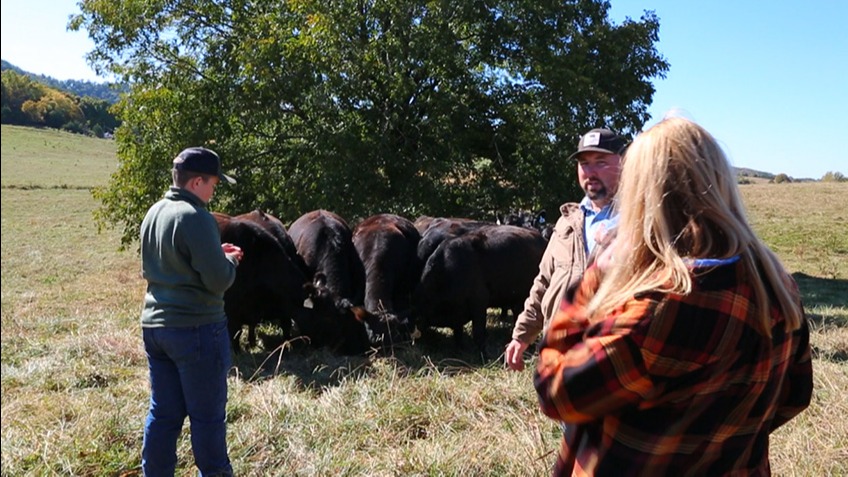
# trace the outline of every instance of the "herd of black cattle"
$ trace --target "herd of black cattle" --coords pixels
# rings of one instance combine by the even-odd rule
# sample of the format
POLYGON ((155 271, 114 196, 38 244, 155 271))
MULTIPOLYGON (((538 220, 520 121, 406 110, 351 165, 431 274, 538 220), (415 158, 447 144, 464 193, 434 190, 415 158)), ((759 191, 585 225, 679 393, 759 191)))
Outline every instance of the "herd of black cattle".
POLYGON ((247 326, 249 345, 256 345, 256 326, 264 321, 279 325, 286 340, 292 336, 293 328, 313 346, 325 346, 340 354, 359 354, 412 340, 425 327, 451 328, 458 347, 462 345, 463 327, 471 321, 473 341, 485 358, 487 308, 510 310, 517 316, 531 287, 551 229, 539 223, 540 219, 513 215, 509 225, 467 219, 420 217, 414 222, 394 214, 380 214, 365 219, 352 228, 339 215, 322 209, 306 213, 286 228, 279 219, 259 210, 236 216, 215 213, 222 241, 238 245, 245 251, 233 284, 225 295, 225 305, 234 351, 240 351, 240 335, 247 326))

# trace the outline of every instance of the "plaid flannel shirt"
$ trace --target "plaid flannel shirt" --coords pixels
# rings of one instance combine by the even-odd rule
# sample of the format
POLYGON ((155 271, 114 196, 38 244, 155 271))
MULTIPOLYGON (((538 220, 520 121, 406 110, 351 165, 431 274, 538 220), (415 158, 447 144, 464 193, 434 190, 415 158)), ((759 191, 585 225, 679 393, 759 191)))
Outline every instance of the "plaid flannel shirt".
POLYGON ((553 475, 664 476, 769 475, 769 434, 808 406, 813 388, 808 326, 805 317, 799 330, 787 333, 778 307, 772 307, 772 338, 765 336, 759 330, 750 282, 739 264, 693 270, 693 292, 686 296, 652 293, 636 296, 601 321, 589 323, 583 310, 599 284, 600 272, 593 266, 586 273, 571 302, 564 299, 542 342, 535 384, 543 414, 565 423, 565 433, 553 475))

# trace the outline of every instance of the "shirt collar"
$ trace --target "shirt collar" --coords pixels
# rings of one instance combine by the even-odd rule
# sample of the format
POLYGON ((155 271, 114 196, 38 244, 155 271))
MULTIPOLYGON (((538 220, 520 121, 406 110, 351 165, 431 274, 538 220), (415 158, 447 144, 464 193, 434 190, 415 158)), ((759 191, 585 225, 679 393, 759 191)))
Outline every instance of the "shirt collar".
POLYGON ((584 198, 580 201, 579 206, 583 211, 585 216, 593 216, 597 214, 607 215, 611 209, 611 203, 609 203, 605 206, 599 211, 595 211, 591 202, 588 196, 584 196, 584 198))

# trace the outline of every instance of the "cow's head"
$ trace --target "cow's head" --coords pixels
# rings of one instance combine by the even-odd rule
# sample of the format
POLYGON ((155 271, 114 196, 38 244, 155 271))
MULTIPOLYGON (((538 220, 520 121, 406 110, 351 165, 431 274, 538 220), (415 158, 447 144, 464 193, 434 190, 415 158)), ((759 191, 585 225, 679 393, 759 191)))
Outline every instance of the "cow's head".
POLYGON ((324 275, 318 272, 313 282, 304 284, 304 289, 306 296, 303 307, 307 311, 308 319, 304 320, 304 325, 299 327, 315 346, 327 346, 340 353, 348 355, 365 353, 372 348, 365 320, 354 312, 355 308, 349 300, 338 296, 327 287, 324 275))
POLYGON ((417 335, 414 323, 409 312, 393 313, 384 311, 373 313, 368 311, 361 307, 354 307, 354 313, 360 321, 365 324, 369 339, 372 345, 379 348, 384 349, 390 348, 396 345, 412 341, 417 335))

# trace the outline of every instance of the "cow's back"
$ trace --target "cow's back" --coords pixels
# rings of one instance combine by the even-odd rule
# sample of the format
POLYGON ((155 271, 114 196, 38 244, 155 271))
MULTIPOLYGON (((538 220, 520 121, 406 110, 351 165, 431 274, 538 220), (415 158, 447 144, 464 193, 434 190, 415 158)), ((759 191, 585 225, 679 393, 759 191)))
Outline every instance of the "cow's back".
POLYGON ((303 285, 306 278, 273 235, 255 222, 215 213, 222 241, 232 243, 242 248, 244 255, 236 270, 236 277, 233 284, 225 294, 225 308, 230 326, 231 335, 245 325, 252 327, 262 321, 273 321, 281 325, 286 335, 290 331, 292 321, 300 311, 304 298, 303 285))
POLYGON ((365 297, 365 308, 371 312, 393 312, 409 308, 411 295, 420 275, 422 266, 417 257, 416 252, 420 236, 413 223, 404 217, 392 214, 379 214, 365 219, 356 227, 353 237, 354 245, 365 269, 366 284, 365 297))
MULTIPOLYGON (((461 235, 445 239, 428 258, 414 296, 414 303, 419 324, 423 326, 452 327, 456 332, 466 323, 472 320, 479 336, 484 336, 485 316, 489 307, 502 307, 514 310, 520 309, 532 286, 546 243, 537 231, 515 226, 486 225, 461 235)), ((476 338, 477 344, 482 347, 482 338, 476 338)))
POLYGON ((491 223, 462 218, 447 218, 439 217, 430 220, 427 227, 421 234, 421 238, 418 244, 417 251, 417 257, 421 263, 425 263, 430 256, 444 240, 456 237, 485 226, 495 225, 491 223))
POLYGON ((333 212, 322 210, 314 210, 303 215, 290 225, 288 232, 293 241, 298 254, 302 257, 311 279, 320 273, 325 277, 327 288, 333 293, 354 303, 361 303, 364 292, 364 269, 353 245, 351 229, 345 220, 333 212))
POLYGON ((468 234, 478 257, 483 279, 490 294, 489 307, 504 307, 512 309, 520 308, 527 296, 539 269, 539 264, 547 244, 545 240, 538 231, 519 226, 501 225, 494 225, 481 228, 468 234))

